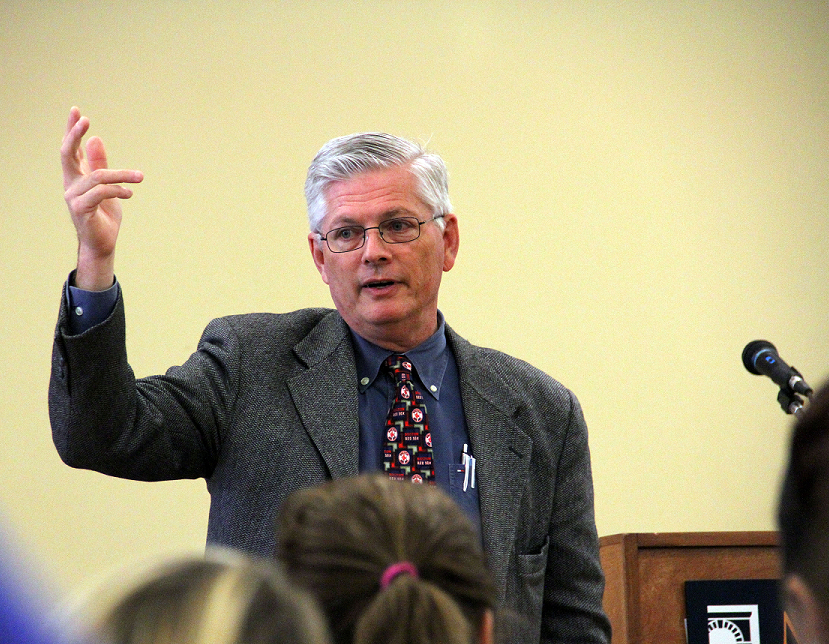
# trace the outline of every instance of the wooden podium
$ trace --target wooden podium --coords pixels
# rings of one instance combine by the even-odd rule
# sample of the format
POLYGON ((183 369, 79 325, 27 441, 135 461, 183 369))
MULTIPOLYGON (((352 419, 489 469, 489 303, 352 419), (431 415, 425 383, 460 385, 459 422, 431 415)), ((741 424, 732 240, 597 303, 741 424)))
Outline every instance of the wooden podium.
POLYGON ((612 535, 600 538, 600 559, 606 578, 603 605, 613 627, 612 644, 685 644, 685 607, 684 584, 685 580, 760 579, 779 578, 778 546, 779 540, 776 532, 702 532, 698 533, 637 533, 612 535))

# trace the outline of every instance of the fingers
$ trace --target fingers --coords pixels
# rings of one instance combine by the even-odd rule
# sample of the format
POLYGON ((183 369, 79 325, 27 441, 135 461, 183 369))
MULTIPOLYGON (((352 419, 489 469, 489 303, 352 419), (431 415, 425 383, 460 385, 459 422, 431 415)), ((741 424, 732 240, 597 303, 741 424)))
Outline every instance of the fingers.
POLYGON ((77 216, 86 213, 91 213, 104 201, 111 198, 126 199, 131 198, 133 191, 121 185, 123 183, 140 183, 143 179, 143 174, 137 171, 100 169, 79 177, 69 185, 64 196, 71 213, 77 216))
POLYGON ((130 189, 117 184, 98 184, 88 190, 75 194, 68 193, 65 195, 67 204, 71 212, 80 217, 87 216, 95 212, 99 205, 108 199, 127 199, 131 197, 133 193, 130 189))
POLYGON ((143 175, 140 171, 112 169, 99 169, 84 175, 74 182, 66 191, 74 196, 90 191, 98 186, 111 185, 123 183, 140 183, 143 179, 143 175))
POLYGON ((88 117, 82 117, 77 107, 73 107, 70 111, 61 151, 72 153, 74 148, 78 148, 82 137, 87 132, 90 123, 88 117))
POLYGON ((80 109, 74 105, 70 110, 65 134, 66 133, 68 134, 81 117, 80 109))
POLYGON ((73 107, 70 111, 66 130, 61 147, 61 160, 64 178, 64 187, 67 188, 69 183, 83 172, 82 164, 83 154, 80 144, 82 138, 89 129, 89 118, 82 117, 77 107, 73 107))
POLYGON ((143 173, 131 170, 109 170, 104 145, 101 139, 96 136, 90 138, 86 146, 86 162, 81 142, 89 127, 89 119, 81 115, 80 110, 73 106, 70 111, 61 150, 65 195, 65 199, 73 215, 93 212, 104 200, 112 198, 125 199, 132 196, 132 191, 117 184, 124 183, 140 183, 143 179, 143 173))
POLYGON ((87 162, 88 162, 90 170, 104 169, 108 167, 107 163, 106 152, 102 141, 98 136, 93 136, 88 141, 86 147, 87 162))
POLYGON ((143 179, 143 174, 139 171, 115 169, 99 169, 86 174, 81 177, 70 186, 67 192, 76 195, 89 191, 100 185, 110 185, 124 183, 140 183, 143 179))

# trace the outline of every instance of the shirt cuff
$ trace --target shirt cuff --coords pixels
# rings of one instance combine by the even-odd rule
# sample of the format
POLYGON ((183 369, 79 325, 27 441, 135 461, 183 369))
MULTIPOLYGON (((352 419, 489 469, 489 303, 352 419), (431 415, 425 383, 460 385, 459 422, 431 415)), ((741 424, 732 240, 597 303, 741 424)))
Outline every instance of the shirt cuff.
POLYGON ((74 270, 67 281, 66 297, 69 309, 68 322, 68 330, 71 335, 76 335, 84 332, 106 320, 114 310, 118 297, 120 288, 116 278, 111 287, 104 291, 89 291, 73 286, 74 278, 74 270))

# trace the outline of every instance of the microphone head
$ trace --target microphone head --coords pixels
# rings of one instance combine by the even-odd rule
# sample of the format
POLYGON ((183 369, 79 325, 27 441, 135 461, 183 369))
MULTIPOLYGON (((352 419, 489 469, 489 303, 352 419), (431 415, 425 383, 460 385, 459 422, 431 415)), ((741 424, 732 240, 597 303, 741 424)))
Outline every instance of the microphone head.
POLYGON ((756 359, 761 352, 770 350, 776 354, 776 347, 770 342, 763 340, 755 340, 746 345, 742 353, 742 360, 745 367, 750 373, 757 375, 763 375, 755 366, 756 359))

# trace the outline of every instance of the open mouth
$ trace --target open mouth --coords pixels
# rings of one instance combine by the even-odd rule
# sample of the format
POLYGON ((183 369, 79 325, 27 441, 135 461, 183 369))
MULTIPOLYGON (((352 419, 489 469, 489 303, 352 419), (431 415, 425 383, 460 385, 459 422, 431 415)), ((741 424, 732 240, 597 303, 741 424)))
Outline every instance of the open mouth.
POLYGON ((392 281, 378 281, 374 282, 371 282, 364 285, 364 288, 374 289, 378 289, 387 287, 392 285, 395 283, 392 281))

